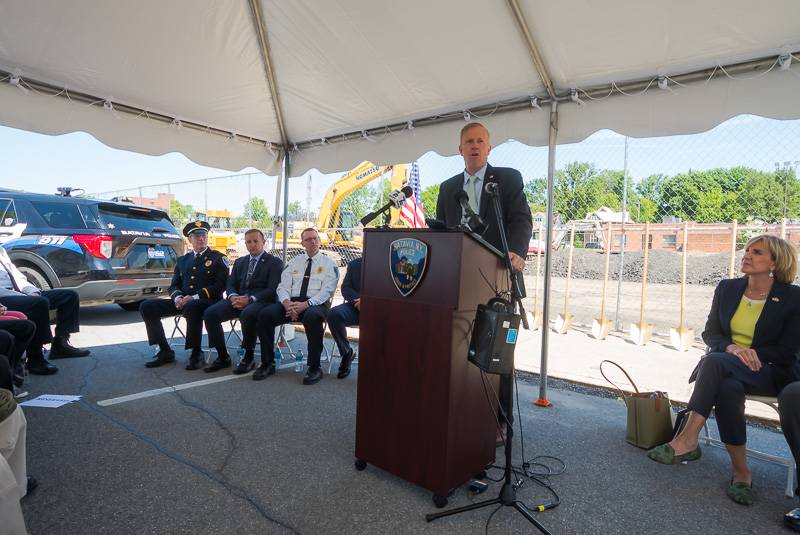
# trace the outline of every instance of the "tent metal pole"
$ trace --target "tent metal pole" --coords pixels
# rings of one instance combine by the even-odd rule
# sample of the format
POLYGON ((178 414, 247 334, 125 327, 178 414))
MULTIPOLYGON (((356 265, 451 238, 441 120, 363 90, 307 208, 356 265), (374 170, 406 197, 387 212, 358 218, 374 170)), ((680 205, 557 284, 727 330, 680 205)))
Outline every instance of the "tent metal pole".
MULTIPOLYGON (((276 250, 277 246, 277 233, 279 222, 278 218, 280 213, 282 186, 282 176, 278 175, 276 182, 276 190, 274 210, 273 212, 274 216, 272 220, 272 236, 271 240, 272 244, 272 251, 276 250)), ((285 174, 284 162, 281 162, 281 174, 285 174)), ((285 152, 282 152, 282 157, 285 158, 285 152)))
POLYGON ((262 11, 261 0, 250 0, 249 2, 253 19, 259 39, 260 46, 265 74, 269 87, 273 108, 281 138, 281 142, 285 150, 288 150, 288 136, 285 124, 283 111, 279 95, 276 75, 274 65, 271 56, 271 49, 269 43, 268 34, 262 11))
POLYGON ((547 187, 547 206, 546 237, 545 242, 546 246, 543 287, 543 301, 541 339, 540 374, 539 398, 533 404, 542 407, 548 407, 552 404, 547 398, 547 369, 549 345, 549 320, 551 288, 552 254, 552 241, 554 221, 554 211, 553 207, 554 193, 554 179, 558 124, 558 101, 551 102, 549 133, 547 187))
POLYGON ((523 12, 518 0, 507 0, 526 44, 535 68, 550 98, 556 100, 556 93, 551 78, 536 44, 531 33, 523 12))
POLYGON ((282 260, 285 266, 287 257, 288 235, 288 202, 289 186, 290 164, 290 153, 288 147, 284 148, 283 169, 284 181, 283 202, 283 219, 282 260))

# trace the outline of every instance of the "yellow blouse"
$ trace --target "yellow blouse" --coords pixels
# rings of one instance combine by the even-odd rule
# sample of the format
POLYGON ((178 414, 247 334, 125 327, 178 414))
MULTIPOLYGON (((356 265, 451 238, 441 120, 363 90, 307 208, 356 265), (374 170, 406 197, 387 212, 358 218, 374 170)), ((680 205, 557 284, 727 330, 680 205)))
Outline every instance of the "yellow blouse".
POLYGON ((730 325, 733 343, 744 348, 749 348, 752 343, 755 327, 758 320, 763 310, 766 300, 752 300, 743 296, 733 317, 731 318, 730 325))

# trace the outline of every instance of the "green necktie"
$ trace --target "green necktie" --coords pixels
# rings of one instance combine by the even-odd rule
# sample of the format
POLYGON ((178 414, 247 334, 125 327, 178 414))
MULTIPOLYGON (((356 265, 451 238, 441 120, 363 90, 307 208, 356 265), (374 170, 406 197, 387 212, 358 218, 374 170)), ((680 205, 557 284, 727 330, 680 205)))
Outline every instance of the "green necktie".
POLYGON ((469 199, 469 204, 474 213, 478 213, 477 199, 478 199, 476 187, 478 180, 478 176, 470 176, 468 180, 468 185, 467 192, 469 199))

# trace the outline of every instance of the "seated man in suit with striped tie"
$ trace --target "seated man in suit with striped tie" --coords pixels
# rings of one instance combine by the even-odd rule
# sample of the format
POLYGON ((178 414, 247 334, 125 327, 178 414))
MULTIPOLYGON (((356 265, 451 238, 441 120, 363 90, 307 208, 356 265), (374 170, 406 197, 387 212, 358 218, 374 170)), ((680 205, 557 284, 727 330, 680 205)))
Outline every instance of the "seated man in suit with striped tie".
POLYGON ((256 325, 259 313, 266 306, 276 302, 276 290, 280 281, 283 264, 281 260, 265 251, 265 238, 261 230, 253 228, 244 233, 245 244, 249 254, 237 259, 227 280, 226 299, 220 301, 206 309, 203 318, 208 336, 209 347, 216 349, 217 359, 209 366, 205 368, 205 372, 214 372, 232 365, 226 348, 222 322, 236 318, 240 319, 242 335, 241 347, 246 351, 244 357, 235 370, 235 374, 247 373, 253 369, 254 354, 257 331, 256 325))
POLYGON ((323 324, 338 282, 339 274, 338 266, 330 257, 320 251, 320 237, 316 229, 307 228, 300 234, 305 252, 292 259, 283 271, 277 291, 278 303, 266 307, 259 313, 258 324, 259 339, 262 343, 261 364, 253 375, 253 380, 262 380, 275 373, 274 352, 274 332, 276 326, 292 322, 303 322, 308 343, 308 369, 303 379, 303 384, 313 385, 323 378, 320 363, 324 332, 323 324))

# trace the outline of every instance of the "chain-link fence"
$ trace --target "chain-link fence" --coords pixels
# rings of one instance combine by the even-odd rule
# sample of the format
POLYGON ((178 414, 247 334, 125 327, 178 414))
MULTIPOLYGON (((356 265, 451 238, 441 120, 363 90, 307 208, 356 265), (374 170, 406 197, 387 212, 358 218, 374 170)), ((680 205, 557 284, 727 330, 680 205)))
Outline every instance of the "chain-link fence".
MULTIPOLYGON (((521 171, 535 224, 526 268, 527 310, 541 309, 543 250, 548 241, 554 249, 552 277, 551 317, 566 313, 575 316, 574 324, 590 326, 603 310, 617 330, 628 330, 631 323, 652 323, 656 333, 669 333, 669 329, 684 324, 701 333, 716 283, 723 277, 737 276, 744 242, 761 231, 782 236, 800 245, 800 121, 779 121, 742 115, 702 134, 634 139, 605 130, 581 142, 558 146, 554 190, 555 230, 549 241, 544 237, 547 157, 547 147, 529 147, 512 141, 494 148, 489 159, 493 165, 513 167, 521 171), (647 271, 647 287, 642 292, 642 278, 647 271), (569 277, 570 296, 565 294, 569 277)), ((272 252, 282 252, 282 226, 274 233, 277 178, 254 173, 143 187, 95 194, 99 198, 123 198, 165 209, 178 227, 197 217, 207 217, 230 254, 244 254, 243 231, 252 227, 263 229, 272 252)), ((393 186, 390 172, 378 167, 362 185, 344 194, 335 193, 346 176, 309 173, 291 180, 288 213, 288 257, 301 252, 300 232, 308 226, 320 229, 324 249, 342 265, 361 255, 363 229, 357 221, 386 202, 393 186)), ((425 217, 434 217, 439 183, 463 169, 462 158, 428 154, 418 160, 425 217)), ((401 224, 395 212, 391 224, 401 224)), ((380 218, 369 225, 383 224, 380 218)))
MULTIPOLYGON (((778 121, 742 115, 702 134, 640 139, 633 139, 607 131, 599 132, 582 142, 558 147, 554 189, 555 230, 550 243, 554 246, 551 317, 575 315, 574 323, 590 327, 603 308, 618 330, 628 330, 631 324, 653 324, 655 333, 668 335, 670 329, 683 325, 701 334, 716 285, 722 278, 740 275, 739 267, 745 241, 760 233, 780 235, 799 245, 800 237, 800 181, 796 180, 800 157, 800 121, 778 121), (647 286, 642 291, 642 279, 647 273, 647 286), (567 269, 570 255, 573 259, 571 274, 567 269), (570 296, 565 296, 568 275, 570 296), (606 250, 609 266, 606 274, 606 250)), ((538 245, 540 225, 544 225, 546 190, 545 149, 527 149, 505 164, 525 169, 526 192, 534 217, 534 242, 538 245)), ((527 268, 528 288, 544 286, 535 282, 535 259, 527 268)), ((529 307, 541 306, 542 294, 529 298, 529 307)))

